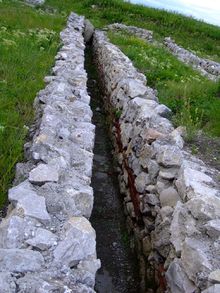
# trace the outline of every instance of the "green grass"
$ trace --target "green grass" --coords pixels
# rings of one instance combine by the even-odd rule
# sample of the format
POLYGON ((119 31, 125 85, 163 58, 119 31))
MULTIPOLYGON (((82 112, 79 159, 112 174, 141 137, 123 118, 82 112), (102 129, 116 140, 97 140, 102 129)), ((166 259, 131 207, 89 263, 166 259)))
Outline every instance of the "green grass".
POLYGON ((49 71, 54 61, 54 56, 59 45, 59 32, 65 20, 58 15, 49 15, 33 9, 18 2, 4 1, 0 6, 0 57, 0 125, 0 205, 3 204, 6 198, 6 190, 11 185, 14 175, 14 167, 17 161, 21 160, 23 156, 22 153, 25 137, 27 133, 27 128, 33 120, 33 100, 39 90, 44 87, 43 78, 49 71))
POLYGON ((164 37, 169 36, 173 37, 177 43, 195 52, 199 55, 209 57, 220 62, 220 27, 212 25, 178 14, 134 4, 126 3, 121 0, 80 0, 82 1, 68 0, 63 1, 57 0, 47 0, 45 4, 57 8, 60 13, 64 11, 68 13, 73 10, 84 15, 88 18, 98 27, 102 27, 105 25, 116 22, 122 22, 130 25, 134 25, 148 29, 153 30, 155 38, 161 41, 164 37))
POLYGON ((201 128, 209 134, 216 136, 220 136, 220 101, 219 97, 220 89, 220 83, 216 83, 208 80, 192 69, 178 60, 165 49, 154 44, 150 44, 124 33, 109 33, 109 36, 112 42, 118 45, 122 50, 133 62, 138 69, 146 75, 148 81, 148 85, 157 89, 160 102, 165 104, 173 110, 173 120, 176 125, 184 125, 187 127, 189 136, 191 138, 195 131, 201 128))
MULTIPOLYGON (((116 22, 122 22, 126 24, 139 26, 148 29, 153 30, 156 40, 161 41, 166 35, 174 38, 178 44, 197 52, 200 56, 206 56, 214 60, 220 60, 220 28, 176 14, 150 8, 125 3, 121 0, 83 0, 79 1, 73 0, 47 0, 43 7, 35 9, 15 0, 3 0, 0 4, 0 121, 0 206, 5 201, 8 188, 11 184, 14 176, 14 167, 17 161, 22 160, 23 156, 22 151, 27 132, 27 127, 33 122, 33 111, 32 104, 37 92, 44 87, 43 78, 50 70, 53 64, 55 55, 59 46, 59 31, 65 26, 67 17, 71 11, 84 15, 92 21, 95 26, 101 28, 108 24, 116 22)), ((124 52, 132 59, 137 67, 147 75, 149 85, 158 89, 161 102, 167 104, 175 112, 174 120, 192 127, 201 127, 213 135, 220 136, 219 124, 220 114, 219 99, 215 99, 220 91, 219 85, 209 82, 187 67, 182 64, 162 48, 154 47, 127 35, 113 34, 111 36, 113 42, 121 47, 124 52)))

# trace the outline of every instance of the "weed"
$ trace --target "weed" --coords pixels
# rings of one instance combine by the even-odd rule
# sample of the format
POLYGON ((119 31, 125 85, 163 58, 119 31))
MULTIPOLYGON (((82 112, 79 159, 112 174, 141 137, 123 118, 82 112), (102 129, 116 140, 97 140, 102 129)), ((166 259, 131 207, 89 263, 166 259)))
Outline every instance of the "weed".
POLYGON ((120 119, 122 112, 121 110, 115 110, 114 115, 115 115, 115 119, 118 120, 120 119))
POLYGON ((54 61, 54 57, 57 51, 59 43, 59 32, 62 26, 63 20, 60 16, 56 15, 41 14, 36 10, 17 1, 5 1, 0 4, 1 15, 0 24, 0 54, 1 58, 0 63, 0 128, 0 206, 6 199, 6 193, 13 180, 14 174, 14 166, 18 161, 23 159, 23 147, 28 127, 31 123, 33 119, 33 101, 37 93, 44 85, 43 80, 44 76, 48 73, 54 61))

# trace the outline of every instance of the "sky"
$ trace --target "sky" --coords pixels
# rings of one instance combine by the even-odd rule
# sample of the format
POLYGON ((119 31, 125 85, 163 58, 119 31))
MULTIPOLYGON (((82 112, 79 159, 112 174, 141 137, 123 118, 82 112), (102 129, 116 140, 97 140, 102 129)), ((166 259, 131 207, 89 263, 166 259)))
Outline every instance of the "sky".
POLYGON ((162 8, 168 10, 176 11, 180 13, 192 16, 198 19, 202 19, 206 22, 220 26, 220 0, 130 0, 130 2, 134 3, 143 4, 149 6, 151 6, 157 8, 162 8))

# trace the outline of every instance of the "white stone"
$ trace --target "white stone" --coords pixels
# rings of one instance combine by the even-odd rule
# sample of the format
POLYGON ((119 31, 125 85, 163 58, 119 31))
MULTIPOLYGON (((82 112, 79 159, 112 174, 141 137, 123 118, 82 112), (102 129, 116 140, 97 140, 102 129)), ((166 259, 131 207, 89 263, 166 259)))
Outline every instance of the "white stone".
POLYGON ((194 218, 188 213, 188 211, 184 205, 180 202, 178 202, 174 210, 173 217, 170 228, 171 234, 170 240, 175 248, 177 254, 180 255, 181 253, 183 244, 187 236, 188 237, 193 237, 193 235, 199 234, 199 232, 196 227, 196 222, 194 218))
POLYGON ((216 284, 212 286, 211 286, 208 288, 202 291, 201 293, 219 293, 220 291, 220 284, 216 284))
POLYGON ((0 292, 3 293, 14 293, 16 292, 16 288, 15 279, 13 278, 12 277, 10 273, 6 272, 0 272, 0 292))
POLYGON ((220 214, 220 198, 219 198, 215 196, 210 196, 206 195, 208 196, 193 198, 186 203, 186 206, 191 213, 195 219, 206 220, 218 219, 220 214))
POLYGON ((25 249, 0 249, 0 271, 6 271, 23 273, 28 272, 36 272, 40 270, 44 264, 44 259, 40 253, 38 252, 25 249))
POLYGON ((176 258, 171 263, 166 273, 166 278, 168 281, 168 285, 171 293, 194 293, 196 289, 196 287, 193 283, 187 276, 182 266, 181 260, 176 258))
POLYGON ((147 184, 148 186, 151 182, 151 180, 149 174, 147 174, 143 172, 142 172, 136 177, 135 181, 135 185, 138 192, 142 193, 146 190, 147 184))
POLYGON ((208 221, 206 225, 205 224, 206 232, 209 236, 213 238, 217 238, 220 237, 220 219, 215 219, 217 220, 212 220, 208 221))
POLYGON ((179 148, 174 146, 168 145, 164 145, 166 146, 161 146, 160 153, 157 154, 157 162, 162 165, 166 167, 180 166, 182 162, 182 154, 179 148))
POLYGON ((217 195, 219 191, 214 188, 209 186, 208 184, 214 184, 213 179, 209 176, 200 171, 196 170, 196 168, 192 168, 187 166, 188 163, 184 163, 180 170, 179 176, 176 182, 176 185, 181 196, 184 200, 187 196, 187 199, 190 199, 194 197, 213 196, 217 195))
POLYGON ((178 201, 181 201, 180 197, 176 190, 172 187, 170 187, 166 189, 162 190, 159 196, 161 205, 162 207, 166 206, 175 207, 178 201))
POLYGON ((50 221, 50 217, 46 209, 45 198, 41 196, 38 196, 36 192, 32 189, 31 184, 26 181, 9 190, 9 194, 8 197, 9 199, 13 204, 16 208, 19 213, 23 213, 23 215, 31 217, 36 219, 42 222, 46 222, 50 221))
POLYGON ((59 178, 59 176, 58 172, 55 168, 45 164, 39 164, 37 167, 32 170, 31 171, 29 174, 29 181, 34 184, 42 184, 46 182, 57 182, 59 178))
POLYGON ((49 231, 41 228, 38 228, 35 233, 35 237, 26 241, 26 243, 41 250, 45 250, 48 249, 52 246, 56 245, 58 240, 58 238, 56 235, 49 231))
POLYGON ((63 230, 63 239, 58 245, 54 251, 55 260, 67 265, 70 267, 77 264, 79 261, 94 258, 96 257, 96 255, 95 232, 91 225, 87 219, 82 217, 73 217, 64 225, 63 230))
POLYGON ((196 281, 199 273, 207 274, 211 272, 213 268, 209 260, 207 255, 207 251, 205 251, 209 248, 205 246, 207 244, 202 241, 197 240, 188 238, 187 237, 183 245, 181 258, 183 265, 184 269, 188 276, 190 280, 196 281))
POLYGON ((213 271, 209 274, 209 280, 216 283, 220 283, 220 269, 213 271))

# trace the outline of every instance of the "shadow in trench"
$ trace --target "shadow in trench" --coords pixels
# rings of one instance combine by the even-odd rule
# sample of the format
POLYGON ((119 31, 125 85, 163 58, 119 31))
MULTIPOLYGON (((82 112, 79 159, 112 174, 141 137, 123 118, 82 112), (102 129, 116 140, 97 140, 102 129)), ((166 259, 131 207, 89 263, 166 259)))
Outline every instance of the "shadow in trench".
POLYGON ((129 236, 126 229, 125 218, 123 211, 123 207, 121 195, 119 189, 117 175, 114 164, 112 153, 112 147, 110 139, 108 135, 108 128, 106 116, 107 115, 104 111, 102 96, 102 92, 100 88, 95 67, 92 58, 92 49, 88 46, 86 52, 86 67, 88 75, 88 90, 91 97, 91 105, 93 112, 93 122, 96 126, 96 135, 94 153, 94 161, 92 182, 92 186, 94 190, 94 207, 91 219, 91 223, 96 231, 97 237, 97 253, 103 265, 97 274, 95 290, 100 293, 135 293, 140 292, 139 287, 139 271, 136 256, 129 246, 129 236))

